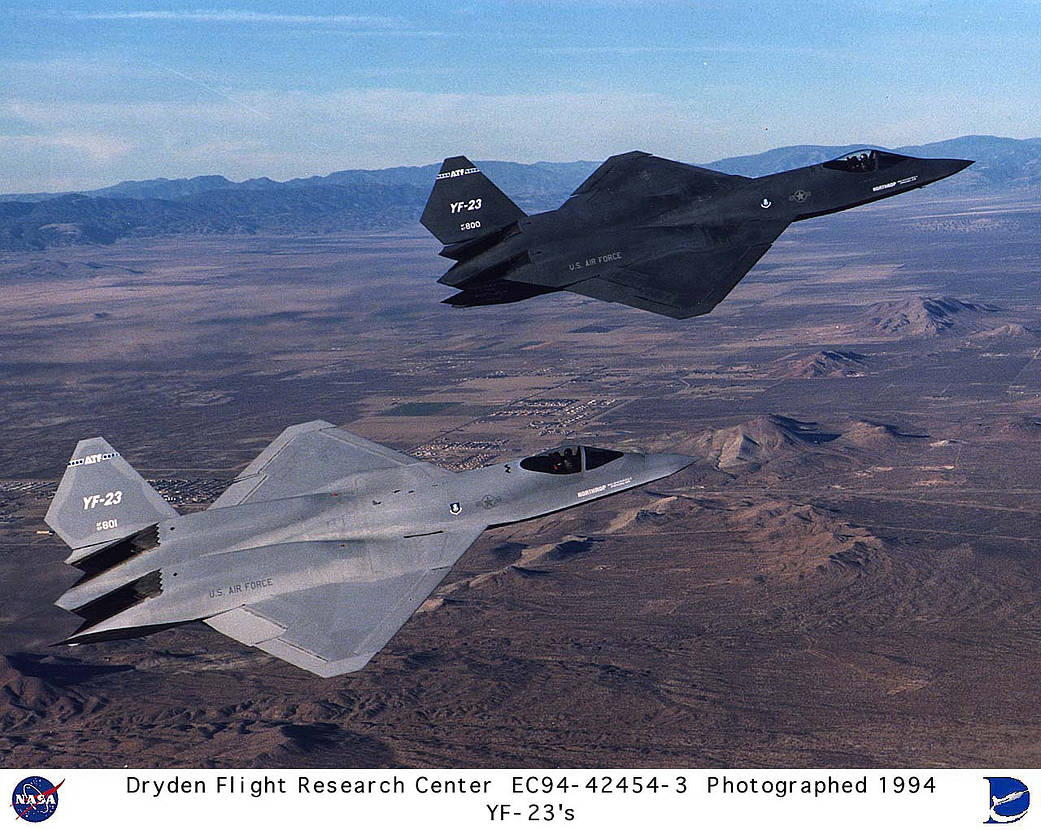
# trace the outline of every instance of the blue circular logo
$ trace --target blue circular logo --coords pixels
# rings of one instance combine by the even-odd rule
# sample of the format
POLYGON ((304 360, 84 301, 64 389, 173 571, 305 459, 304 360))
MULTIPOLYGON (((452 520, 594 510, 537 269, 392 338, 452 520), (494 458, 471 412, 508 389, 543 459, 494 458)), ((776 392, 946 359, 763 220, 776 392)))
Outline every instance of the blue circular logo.
POLYGON ((56 786, 41 776, 31 776, 24 779, 15 787, 12 797, 12 806, 16 814, 16 818, 32 822, 41 822, 51 817, 57 809, 58 801, 58 790, 64 782, 64 780, 56 786))

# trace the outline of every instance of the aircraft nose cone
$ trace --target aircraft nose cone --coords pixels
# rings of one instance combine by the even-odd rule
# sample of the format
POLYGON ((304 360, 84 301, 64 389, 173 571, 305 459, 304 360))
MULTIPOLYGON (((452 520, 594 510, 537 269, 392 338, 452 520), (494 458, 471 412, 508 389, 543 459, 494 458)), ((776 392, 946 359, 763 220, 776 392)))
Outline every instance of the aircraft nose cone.
POLYGON ((974 160, 956 159, 935 159, 933 162, 936 180, 943 179, 961 171, 974 163, 974 160))

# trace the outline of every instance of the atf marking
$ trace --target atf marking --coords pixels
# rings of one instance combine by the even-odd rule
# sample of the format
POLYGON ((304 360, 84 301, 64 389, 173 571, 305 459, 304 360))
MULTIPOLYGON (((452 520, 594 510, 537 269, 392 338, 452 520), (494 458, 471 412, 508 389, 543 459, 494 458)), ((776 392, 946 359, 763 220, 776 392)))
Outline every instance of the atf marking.
POLYGON ((89 455, 82 458, 70 460, 67 466, 70 467, 88 464, 92 464, 118 457, 119 452, 108 452, 89 455))
POLYGON ((462 168, 437 174, 436 179, 438 180, 457 177, 460 176, 480 172, 478 168, 474 167, 469 168, 462 168))

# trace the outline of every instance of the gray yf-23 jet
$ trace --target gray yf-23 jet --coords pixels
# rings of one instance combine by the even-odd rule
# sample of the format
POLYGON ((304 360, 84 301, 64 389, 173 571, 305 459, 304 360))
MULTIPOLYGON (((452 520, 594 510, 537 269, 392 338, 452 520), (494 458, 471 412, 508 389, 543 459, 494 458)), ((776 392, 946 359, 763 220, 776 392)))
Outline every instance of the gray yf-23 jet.
POLYGON ((726 174, 637 152, 609 157, 558 209, 528 216, 463 156, 445 159, 420 221, 444 245, 441 255, 457 262, 438 281, 461 290, 444 301, 457 307, 507 303, 561 290, 636 307, 680 319, 709 313, 730 292, 792 222, 836 212, 918 188, 954 174, 973 162, 959 159, 922 159, 869 148, 820 164, 755 178, 726 174))
POLYGON ((66 561, 82 571, 82 576, 55 604, 84 618, 81 627, 65 641, 71 644, 140 635, 201 619, 221 633, 324 677, 360 670, 396 633, 483 530, 561 510, 648 483, 684 468, 695 459, 680 455, 625 453, 585 446, 571 446, 458 474, 402 454, 320 421, 289 427, 250 464, 206 511, 179 515, 102 437, 79 442, 44 520, 74 551, 66 561))

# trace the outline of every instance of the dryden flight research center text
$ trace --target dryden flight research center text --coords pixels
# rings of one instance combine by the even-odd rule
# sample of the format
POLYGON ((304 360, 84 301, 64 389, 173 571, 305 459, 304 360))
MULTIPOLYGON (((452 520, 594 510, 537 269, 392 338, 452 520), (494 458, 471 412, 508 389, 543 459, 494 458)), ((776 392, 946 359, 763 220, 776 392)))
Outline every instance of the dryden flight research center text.
POLYGON ((738 776, 708 773, 682 774, 678 772, 591 774, 587 772, 527 773, 504 771, 481 775, 389 775, 358 778, 332 778, 307 774, 250 776, 234 774, 195 778, 176 776, 157 778, 127 775, 125 792, 129 797, 150 799, 191 797, 260 799, 281 797, 311 799, 315 805, 332 803, 326 799, 359 798, 371 803, 389 798, 405 802, 432 797, 448 809, 463 808, 469 816, 479 815, 488 822, 570 822, 581 816, 590 818, 612 803, 614 809, 642 804, 642 809, 669 809, 694 800, 706 805, 721 800, 795 800, 809 804, 827 796, 863 800, 901 798, 931 799, 939 790, 932 776, 869 774, 786 777, 738 776))

